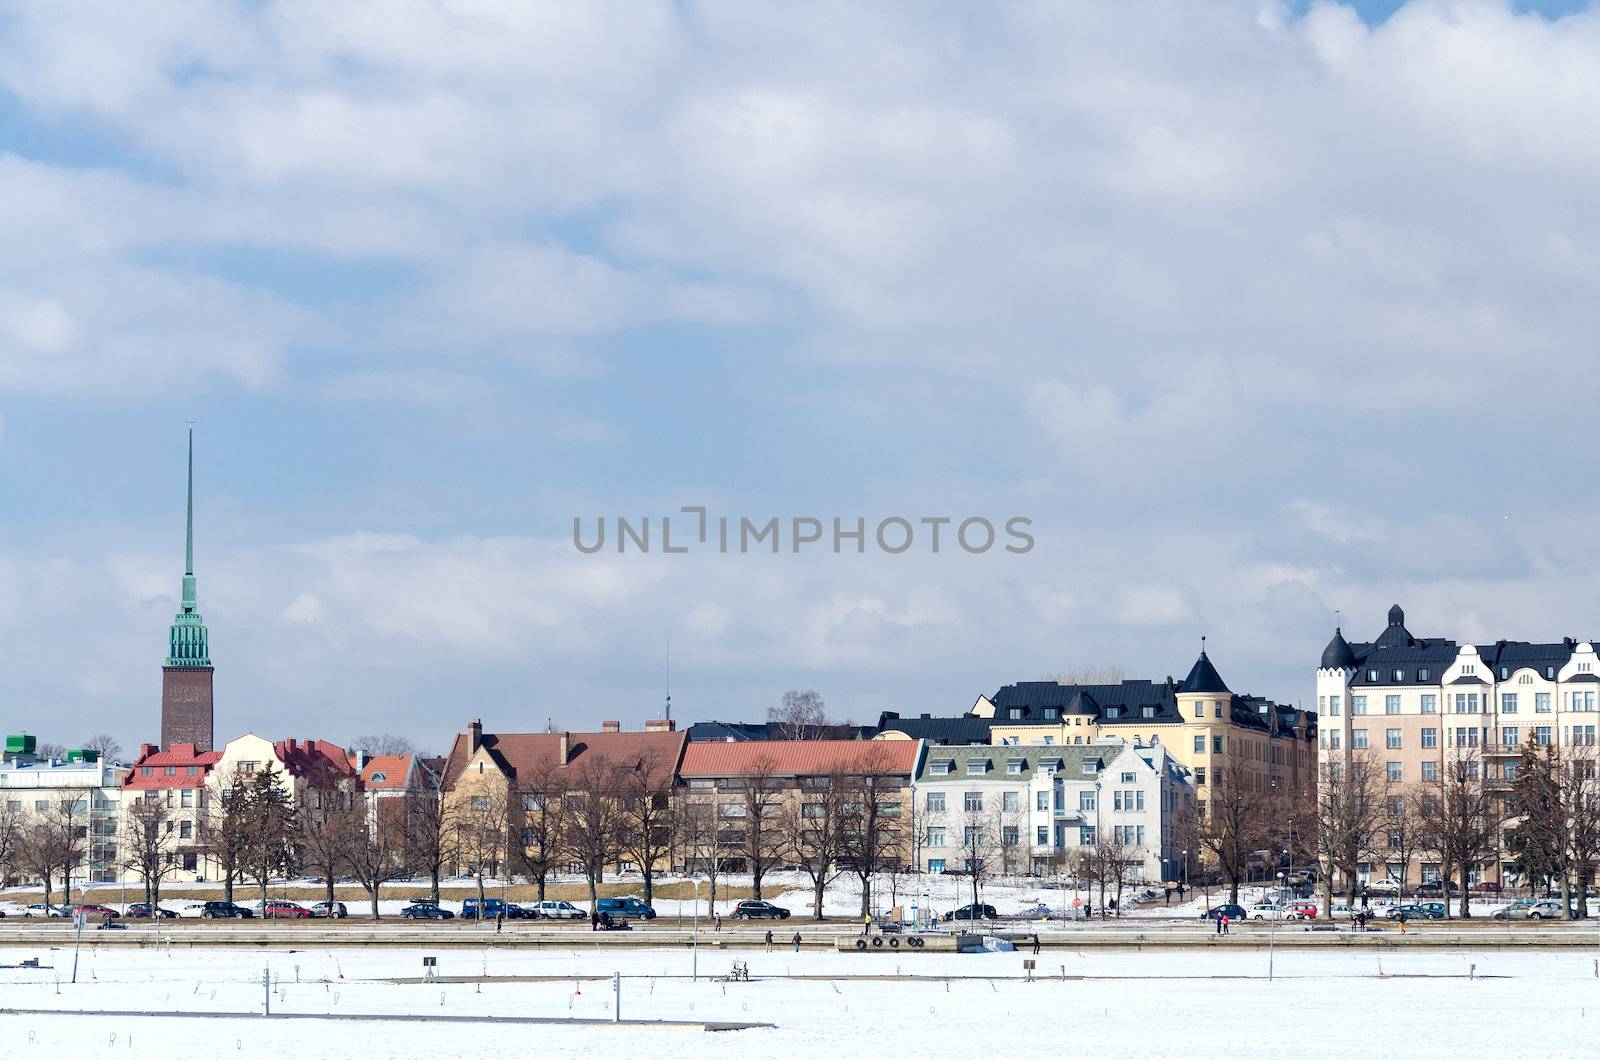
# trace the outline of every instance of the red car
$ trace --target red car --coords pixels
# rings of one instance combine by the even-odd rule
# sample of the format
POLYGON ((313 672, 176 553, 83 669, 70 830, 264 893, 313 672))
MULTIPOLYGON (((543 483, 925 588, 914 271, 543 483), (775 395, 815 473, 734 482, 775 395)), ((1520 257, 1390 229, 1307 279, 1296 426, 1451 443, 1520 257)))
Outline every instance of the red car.
POLYGON ((1290 907, 1291 913, 1294 917, 1304 920, 1312 920, 1318 917, 1318 909, 1316 903, 1308 901, 1294 902, 1290 907))
POLYGON ((1502 885, 1496 882, 1489 881, 1485 881, 1473 885, 1471 889, 1475 893, 1498 894, 1502 892, 1502 885))
POLYGON ((292 901, 277 899, 270 899, 260 904, 259 916, 264 919, 293 919, 310 918, 314 915, 309 909, 292 901))
POLYGON ((80 912, 89 917, 99 916, 109 919, 118 918, 120 914, 115 910, 104 905, 92 903, 80 903, 74 907, 74 912, 80 912))

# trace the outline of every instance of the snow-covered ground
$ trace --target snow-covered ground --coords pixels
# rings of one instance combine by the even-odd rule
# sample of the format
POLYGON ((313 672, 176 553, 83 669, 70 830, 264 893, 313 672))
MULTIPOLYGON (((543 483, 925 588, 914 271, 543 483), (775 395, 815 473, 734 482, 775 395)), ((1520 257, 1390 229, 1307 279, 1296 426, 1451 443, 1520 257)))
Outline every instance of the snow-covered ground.
MULTIPOLYGON (((775 1056, 987 1055, 1076 1053, 1159 1058, 1375 1055, 1593 1057, 1600 1032, 1600 981, 1592 952, 1277 952, 1275 981, 1267 982, 1265 953, 1048 952, 1039 958, 1041 982, 1023 981, 1022 954, 720 952, 707 944, 698 955, 702 976, 725 974, 735 959, 747 960, 755 982, 690 982, 691 953, 683 950, 445 950, 437 954, 442 975, 623 975, 622 1013, 626 1018, 770 1022, 775 1028, 710 1034, 657 1029, 367 1022, 0 1015, 0 1052, 7 1056, 140 1057, 203 1051, 213 1056, 473 1058, 503 1054, 593 1058, 647 1055, 654 1060, 705 1060, 775 1056), (861 978, 900 972, 929 979, 861 978)), ((408 985, 381 980, 421 974, 423 950, 288 951, 84 949, 76 985, 57 983, 71 973, 71 949, 0 949, 0 966, 37 956, 53 970, 0 969, 0 1004, 8 1008, 260 1011, 262 968, 270 969, 278 1012, 540 1015, 609 1019, 614 1003, 609 981, 551 981, 408 985)))

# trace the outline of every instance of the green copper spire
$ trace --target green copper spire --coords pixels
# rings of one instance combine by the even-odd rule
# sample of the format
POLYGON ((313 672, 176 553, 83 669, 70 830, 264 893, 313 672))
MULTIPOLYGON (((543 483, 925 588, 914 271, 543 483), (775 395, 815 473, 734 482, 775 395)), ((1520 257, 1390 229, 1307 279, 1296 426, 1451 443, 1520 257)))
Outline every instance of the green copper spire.
POLYGON ((176 615, 169 634, 169 656, 164 664, 169 667, 210 667, 208 632, 197 609, 197 594, 193 555, 193 433, 190 427, 188 442, 188 463, 186 525, 186 550, 185 573, 183 578, 181 611, 176 615))

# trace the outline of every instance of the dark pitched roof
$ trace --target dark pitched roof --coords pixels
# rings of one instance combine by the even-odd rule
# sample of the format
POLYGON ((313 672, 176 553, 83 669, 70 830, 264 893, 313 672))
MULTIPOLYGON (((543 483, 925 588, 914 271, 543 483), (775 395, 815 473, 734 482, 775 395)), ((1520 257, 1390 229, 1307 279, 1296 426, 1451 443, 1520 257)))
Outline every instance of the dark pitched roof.
MULTIPOLYGON (((753 723, 713 721, 694 722, 685 729, 689 742, 732 742, 785 740, 791 738, 782 722, 765 722, 753 723)), ((815 734, 807 738, 858 740, 869 739, 877 733, 877 727, 845 724, 827 724, 814 727, 815 734)))
POLYGON ((1142 678, 1109 684, 1078 685, 1047 681, 1020 682, 1002 687, 990 698, 996 709, 995 722, 1041 722, 1055 719, 1046 716, 1046 708, 1054 708, 1060 716, 1080 715, 1101 717, 1108 708, 1119 708, 1122 717, 1138 716, 1140 707, 1156 706, 1158 715, 1176 717, 1175 686, 1169 681, 1158 684, 1142 678), (1009 717, 1012 710, 1021 710, 1020 718, 1009 717))
POLYGON ((975 717, 935 718, 925 714, 917 718, 902 718, 893 712, 885 712, 880 717, 878 730, 899 732, 914 740, 918 739, 937 745, 989 744, 992 719, 975 717))
POLYGON ((1185 680, 1178 688, 1179 693, 1228 693, 1230 690, 1208 657, 1203 648, 1201 653, 1185 680))

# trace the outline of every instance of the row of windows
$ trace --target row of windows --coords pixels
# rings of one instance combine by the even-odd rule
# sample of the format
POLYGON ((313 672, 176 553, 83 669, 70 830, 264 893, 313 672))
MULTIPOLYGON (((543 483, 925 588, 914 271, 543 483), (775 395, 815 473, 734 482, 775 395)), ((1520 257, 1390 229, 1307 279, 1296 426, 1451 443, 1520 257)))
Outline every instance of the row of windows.
MULTIPOLYGON (((1476 693, 1457 693, 1445 696, 1445 703, 1455 714, 1476 714, 1487 710, 1490 701, 1476 693)), ((1562 704, 1564 710, 1593 712, 1600 708, 1595 690, 1574 690, 1563 693, 1562 704)), ((1500 700, 1500 713, 1518 713, 1527 699, 1521 693, 1501 693, 1500 700)), ((1338 716, 1341 712, 1344 697, 1332 695, 1320 698, 1320 709, 1329 716, 1338 716)), ((1552 711, 1553 698, 1551 693, 1541 692, 1531 695, 1534 713, 1548 713, 1552 711)), ((1419 712, 1425 715, 1439 713, 1439 698, 1437 694, 1422 694, 1419 698, 1419 712)), ((1367 696, 1358 695, 1349 697, 1349 708, 1351 716, 1363 716, 1369 713, 1367 696)), ((1384 714, 1399 715, 1403 713, 1401 696, 1392 694, 1384 697, 1384 714)))
MULTIPOLYGON (((1377 668, 1369 668, 1366 672, 1368 683, 1378 683, 1386 672, 1392 681, 1400 683, 1407 681, 1407 670, 1403 668, 1394 668, 1384 671, 1377 668)), ((1415 681, 1426 682, 1431 680, 1431 669, 1427 667, 1418 667, 1415 672, 1415 681)), ((1553 681, 1557 679, 1558 667, 1552 664, 1547 664, 1542 668, 1545 679, 1553 681)), ((1588 661, 1579 661, 1576 666, 1576 671, 1580 673, 1592 673, 1592 663, 1588 661)), ((1498 670, 1500 681, 1509 680, 1512 670, 1510 666, 1500 666, 1498 670)), ((1473 676, 1476 672, 1476 664, 1462 664, 1461 671, 1463 675, 1473 676)), ((1533 674, 1521 673, 1518 679, 1518 684, 1531 684, 1534 680, 1533 674)))

